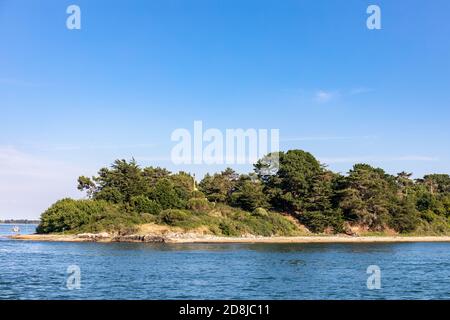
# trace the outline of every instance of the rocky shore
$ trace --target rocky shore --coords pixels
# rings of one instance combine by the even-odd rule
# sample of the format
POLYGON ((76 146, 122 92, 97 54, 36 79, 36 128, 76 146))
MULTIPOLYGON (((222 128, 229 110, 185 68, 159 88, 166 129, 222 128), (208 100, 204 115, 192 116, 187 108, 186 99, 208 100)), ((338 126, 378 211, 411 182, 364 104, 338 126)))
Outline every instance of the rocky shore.
POLYGON ((238 237, 223 237, 211 235, 203 235, 191 233, 146 234, 120 235, 115 235, 107 233, 86 233, 74 235, 41 235, 37 234, 27 235, 17 235, 9 237, 14 240, 35 241, 68 242, 101 242, 105 243, 116 242, 162 243, 381 243, 385 242, 390 243, 399 242, 397 243, 408 242, 450 242, 450 236, 347 236, 343 235, 325 236, 317 236, 279 237, 275 236, 271 237, 252 236, 238 237))

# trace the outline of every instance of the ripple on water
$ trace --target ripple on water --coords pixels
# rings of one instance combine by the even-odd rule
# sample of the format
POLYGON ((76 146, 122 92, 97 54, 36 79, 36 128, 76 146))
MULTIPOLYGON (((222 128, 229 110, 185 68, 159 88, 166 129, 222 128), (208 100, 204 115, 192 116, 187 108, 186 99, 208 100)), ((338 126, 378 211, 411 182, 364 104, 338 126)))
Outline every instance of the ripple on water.
POLYGON ((331 244, 241 245, 193 244, 182 245, 67 243, 39 243, 6 240, 0 242, 0 299, 218 299, 429 299, 450 299, 450 244, 354 244, 336 245, 331 244), (367 287, 367 267, 374 264, 380 266, 382 273, 382 290, 370 292, 367 287), (77 264, 81 271, 81 289, 71 291, 66 288, 67 266, 77 264))

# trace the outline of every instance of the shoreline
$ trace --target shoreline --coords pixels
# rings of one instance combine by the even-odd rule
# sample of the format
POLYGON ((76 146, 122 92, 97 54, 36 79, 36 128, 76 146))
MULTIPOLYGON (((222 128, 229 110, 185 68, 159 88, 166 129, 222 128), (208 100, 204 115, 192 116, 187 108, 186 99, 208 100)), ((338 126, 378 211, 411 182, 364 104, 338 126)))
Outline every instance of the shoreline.
POLYGON ((69 235, 46 235, 33 234, 29 235, 18 235, 8 236, 9 239, 25 241, 64 242, 83 242, 116 243, 122 242, 137 243, 200 243, 207 244, 212 243, 222 244, 230 243, 241 244, 259 243, 263 244, 302 243, 367 243, 397 243, 432 242, 450 242, 450 236, 345 236, 341 235, 335 236, 303 236, 281 237, 276 236, 270 237, 224 237, 205 235, 193 235, 189 234, 183 235, 155 235, 151 234, 143 235, 113 236, 106 234, 91 234, 69 235))

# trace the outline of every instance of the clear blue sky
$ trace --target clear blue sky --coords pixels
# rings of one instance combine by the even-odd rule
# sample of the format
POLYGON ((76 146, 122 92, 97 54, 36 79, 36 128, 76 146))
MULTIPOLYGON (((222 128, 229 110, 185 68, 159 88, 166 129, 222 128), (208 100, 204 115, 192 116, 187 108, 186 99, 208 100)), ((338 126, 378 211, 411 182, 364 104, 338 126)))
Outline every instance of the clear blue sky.
POLYGON ((94 174, 99 167, 110 164, 114 159, 135 157, 142 165, 156 165, 203 174, 220 168, 192 166, 176 167, 170 163, 171 133, 178 128, 192 128, 194 120, 202 120, 206 128, 280 128, 282 150, 298 148, 310 151, 333 170, 346 173, 356 161, 382 167, 392 174, 406 169, 418 176, 431 172, 450 173, 450 167, 450 40, 450 2, 446 0, 398 0, 394 1, 336 0, 239 0, 62 1, 0 0, 0 218, 24 217, 35 218, 56 199, 66 196, 81 197, 76 188, 76 176, 94 174), (369 4, 378 4, 382 11, 382 30, 371 31, 366 28, 366 9, 369 4), (66 7, 71 4, 79 4, 82 14, 82 30, 66 29, 66 7))

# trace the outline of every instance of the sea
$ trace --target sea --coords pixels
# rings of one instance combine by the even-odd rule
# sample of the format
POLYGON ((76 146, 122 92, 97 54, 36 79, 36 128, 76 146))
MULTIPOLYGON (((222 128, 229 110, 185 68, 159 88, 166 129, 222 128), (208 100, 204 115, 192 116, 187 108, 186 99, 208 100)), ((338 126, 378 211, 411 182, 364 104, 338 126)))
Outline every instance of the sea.
MULTIPOLYGON (((246 300, 263 299, 281 299, 309 300, 314 299, 337 300, 389 300, 396 299, 433 300, 450 299, 450 243, 301 244, 162 244, 140 243, 78 243, 21 241, 8 239, 14 225, 4 224, 0 226, 0 300, 19 299, 65 299, 69 300, 90 299, 136 299, 140 300, 173 299, 242 299, 246 300)), ((36 225, 18 225, 22 234, 35 232, 36 225)))

